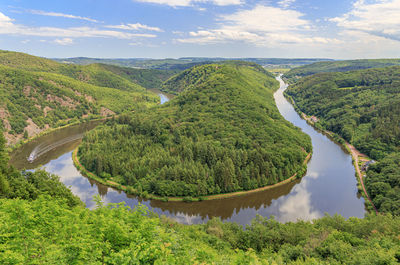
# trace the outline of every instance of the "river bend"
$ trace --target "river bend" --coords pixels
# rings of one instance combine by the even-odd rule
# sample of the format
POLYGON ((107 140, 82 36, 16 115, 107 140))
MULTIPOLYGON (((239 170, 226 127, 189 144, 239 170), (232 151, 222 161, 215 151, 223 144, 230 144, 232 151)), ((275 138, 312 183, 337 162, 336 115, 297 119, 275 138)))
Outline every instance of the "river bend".
MULTIPOLYGON (((145 200, 105 186, 81 175, 74 166, 71 157, 72 151, 80 142, 83 133, 95 127, 99 123, 93 122, 86 124, 69 127, 41 137, 25 145, 11 155, 11 164, 20 169, 33 169, 41 165, 48 171, 60 176, 61 181, 90 208, 96 207, 92 196, 99 194, 105 203, 113 203, 124 202, 132 207, 140 203, 145 204, 156 213, 167 216, 181 223, 190 224, 205 222, 213 217, 220 217, 223 221, 236 222, 245 225, 258 215, 267 217, 274 216, 277 221, 284 222, 300 220, 309 220, 322 217, 326 213, 333 215, 337 213, 347 218, 352 216, 363 217, 365 213, 364 200, 357 192, 357 182, 351 156, 327 137, 310 126, 296 113, 292 105, 284 98, 283 93, 287 86, 279 76, 280 88, 274 95, 277 106, 283 117, 301 129, 311 137, 313 146, 313 155, 308 164, 307 174, 301 179, 273 189, 233 198, 189 203, 181 202, 165 202, 150 200, 145 200), (34 151, 41 155, 32 163, 28 163, 27 159, 34 151)), ((161 94, 162 104, 169 99, 165 95, 161 94)))

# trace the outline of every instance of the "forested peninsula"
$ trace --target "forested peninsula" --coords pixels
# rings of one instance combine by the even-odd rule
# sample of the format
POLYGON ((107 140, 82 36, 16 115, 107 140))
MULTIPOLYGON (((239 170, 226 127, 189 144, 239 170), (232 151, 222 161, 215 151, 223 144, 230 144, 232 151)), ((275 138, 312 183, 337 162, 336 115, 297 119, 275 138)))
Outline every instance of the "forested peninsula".
POLYGON ((400 89, 400 66, 387 67, 345 72, 321 73, 303 78, 288 88, 287 93, 293 98, 300 111, 308 115, 312 115, 319 119, 316 126, 336 133, 352 144, 359 150, 378 162, 368 167, 365 183, 369 195, 380 212, 388 212, 399 215, 400 213, 400 89))
POLYGON ((167 91, 180 94, 168 103, 132 114, 120 116, 86 134, 79 148, 78 155, 81 164, 99 177, 130 187, 132 191, 142 195, 153 194, 164 197, 182 196, 198 197, 207 195, 254 189, 282 181, 296 174, 301 177, 305 170, 304 160, 312 150, 310 138, 282 117, 275 105, 273 94, 278 87, 278 82, 259 65, 242 62, 228 62, 224 63, 196 66, 177 75, 166 81, 162 88, 167 91))

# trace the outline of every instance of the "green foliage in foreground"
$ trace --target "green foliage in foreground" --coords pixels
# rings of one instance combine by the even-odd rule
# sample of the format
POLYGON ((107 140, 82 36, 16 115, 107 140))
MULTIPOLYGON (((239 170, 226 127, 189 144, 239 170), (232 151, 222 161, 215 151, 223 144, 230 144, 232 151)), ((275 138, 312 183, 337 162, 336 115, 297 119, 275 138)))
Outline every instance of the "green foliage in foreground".
POLYGON ((4 148, 4 139, 0 135, 0 264, 151 264, 358 264, 398 264, 400 260, 400 218, 389 215, 369 216, 363 219, 351 218, 347 221, 341 216, 326 217, 312 222, 282 223, 258 217, 245 229, 236 223, 223 223, 218 219, 214 219, 203 225, 182 225, 164 217, 159 218, 145 207, 140 205, 132 209, 122 204, 111 204, 103 207, 99 197, 97 210, 85 209, 80 202, 57 178, 42 171, 28 174, 21 174, 7 166, 8 158, 4 148))
POLYGON ((246 229, 235 223, 223 223, 216 218, 203 225, 181 225, 165 218, 159 218, 149 213, 144 206, 138 206, 132 210, 121 204, 111 204, 106 207, 102 206, 92 211, 80 206, 70 208, 62 201, 43 196, 31 202, 24 200, 0 199, 0 264, 7 264, 369 264, 398 264, 400 260, 400 219, 389 216, 369 216, 364 219, 351 218, 347 220, 338 216, 322 218, 311 223, 302 221, 284 224, 258 217, 246 229))
POLYGON ((314 115, 321 119, 317 124, 325 129, 335 132, 354 145, 362 152, 375 159, 382 160, 367 171, 366 187, 374 202, 380 211, 400 214, 400 170, 399 166, 400 142, 400 67, 395 66, 384 68, 371 69, 339 73, 323 73, 303 78, 287 90, 287 94, 293 97, 299 109, 308 115, 314 115))
POLYGON ((79 149, 80 162, 90 171, 105 179, 113 177, 112 181, 132 187, 139 192, 152 193, 161 196, 198 196, 253 189, 282 181, 303 170, 303 162, 312 148, 309 137, 282 117, 275 105, 273 94, 279 85, 275 79, 258 65, 243 63, 201 65, 174 78, 177 87, 182 87, 181 81, 188 85, 187 90, 166 104, 131 115, 122 116, 86 134, 79 149))
POLYGON ((343 72, 348 71, 365 69, 372 68, 377 68, 391 66, 400 65, 400 59, 366 59, 362 60, 352 60, 336 61, 318 62, 311 64, 298 67, 292 69, 283 76, 291 82, 297 81, 299 78, 312 75, 317 73, 328 72, 343 72))

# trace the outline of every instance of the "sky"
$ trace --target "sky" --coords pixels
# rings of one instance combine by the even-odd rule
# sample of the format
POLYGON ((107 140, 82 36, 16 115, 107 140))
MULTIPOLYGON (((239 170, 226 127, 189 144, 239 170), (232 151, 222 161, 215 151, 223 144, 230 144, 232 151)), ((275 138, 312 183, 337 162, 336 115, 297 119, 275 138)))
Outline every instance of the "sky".
POLYGON ((243 0, 37 0, 0 0, 0 49, 24 52, 34 55, 53 58, 58 57, 137 58, 221 57, 235 58, 244 57, 277 58, 321 58, 344 59, 369 58, 400 58, 400 0, 267 0, 263 1, 243 0))

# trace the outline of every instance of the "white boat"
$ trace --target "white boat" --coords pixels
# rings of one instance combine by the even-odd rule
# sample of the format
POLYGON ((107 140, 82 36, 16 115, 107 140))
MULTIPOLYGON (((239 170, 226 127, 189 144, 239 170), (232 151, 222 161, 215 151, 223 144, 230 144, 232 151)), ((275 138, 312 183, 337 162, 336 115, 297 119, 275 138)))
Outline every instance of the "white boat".
POLYGON ((35 156, 33 152, 32 152, 28 158, 28 160, 27 158, 28 162, 32 163, 35 159, 35 156))

